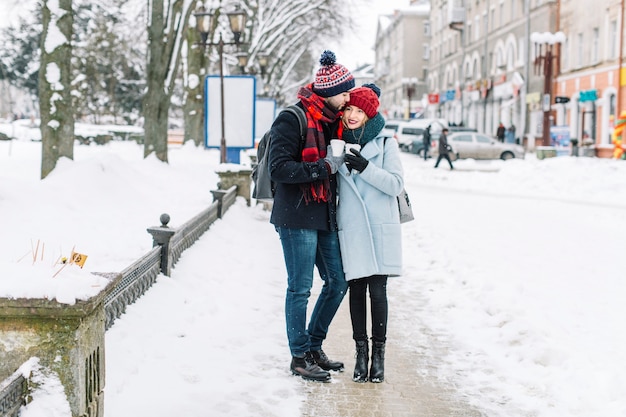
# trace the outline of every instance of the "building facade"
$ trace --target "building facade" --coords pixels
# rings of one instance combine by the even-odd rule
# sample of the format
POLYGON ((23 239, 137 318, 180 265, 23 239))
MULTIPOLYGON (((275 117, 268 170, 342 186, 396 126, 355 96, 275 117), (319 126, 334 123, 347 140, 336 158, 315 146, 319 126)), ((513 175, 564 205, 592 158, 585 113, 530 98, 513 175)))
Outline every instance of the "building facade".
POLYGON ((435 4, 430 17, 433 30, 428 84, 429 92, 428 115, 444 118, 453 124, 461 124, 494 136, 498 125, 502 123, 508 128, 514 128, 513 139, 534 148, 535 137, 541 137, 543 112, 539 106, 541 95, 537 95, 543 88, 543 79, 530 61, 529 46, 530 33, 534 31, 553 31, 557 26, 556 2, 535 0, 434 0, 435 4))
POLYGON ((375 46, 375 70, 376 82, 381 88, 383 92, 381 96, 381 113, 388 118, 408 118, 420 115, 424 109, 423 98, 427 91, 426 81, 429 44, 429 19, 430 5, 427 0, 413 1, 410 6, 400 10, 395 10, 393 15, 382 15, 378 17, 378 22, 375 46))
POLYGON ((596 145, 597 150, 611 147, 612 133, 622 111, 626 109, 626 70, 622 68, 624 43, 624 0, 433 0, 412 2, 410 7, 395 11, 394 15, 379 17, 376 45, 375 77, 385 92, 382 102, 386 117, 415 117, 444 118, 451 124, 468 126, 493 136, 499 123, 515 128, 513 139, 531 149, 551 141, 556 131, 564 132, 570 138, 596 145), (559 32, 565 35, 552 46, 537 39, 559 32))
POLYGON ((560 28, 565 34, 567 38, 560 50, 560 74, 556 77, 555 96, 564 97, 551 107, 557 124, 568 127, 570 136, 594 144, 599 151, 612 149, 611 140, 614 125, 621 112, 617 109, 624 109, 624 73, 621 67, 623 43, 623 22, 624 2, 613 0, 572 0, 560 2, 560 28))

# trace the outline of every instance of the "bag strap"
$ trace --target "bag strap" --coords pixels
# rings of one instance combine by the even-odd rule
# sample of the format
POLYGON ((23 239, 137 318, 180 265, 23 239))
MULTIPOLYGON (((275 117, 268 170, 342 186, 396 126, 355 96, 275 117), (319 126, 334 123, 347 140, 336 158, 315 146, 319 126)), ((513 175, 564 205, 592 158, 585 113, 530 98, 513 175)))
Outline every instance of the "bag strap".
POLYGON ((296 105, 292 104, 285 108, 284 111, 287 111, 293 114, 297 117, 300 128, 301 142, 304 142, 305 136, 306 136, 307 124, 306 116, 303 109, 296 105))

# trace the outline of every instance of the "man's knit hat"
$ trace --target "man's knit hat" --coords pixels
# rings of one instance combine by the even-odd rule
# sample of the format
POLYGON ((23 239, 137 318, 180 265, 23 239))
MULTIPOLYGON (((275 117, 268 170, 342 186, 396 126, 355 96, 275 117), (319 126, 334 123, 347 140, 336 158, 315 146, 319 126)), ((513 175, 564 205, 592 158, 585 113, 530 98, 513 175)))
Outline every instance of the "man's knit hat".
POLYGON ((350 91, 350 99, 346 106, 355 106, 363 110, 368 117, 368 118, 372 118, 377 115, 379 104, 378 93, 380 93, 380 89, 374 84, 361 86, 350 91))
POLYGON ((313 85, 313 92, 322 97, 326 98, 341 94, 350 90, 355 87, 355 81, 353 76, 345 66, 336 63, 336 58, 334 53, 326 49, 322 54, 320 60, 321 68, 317 71, 313 85))

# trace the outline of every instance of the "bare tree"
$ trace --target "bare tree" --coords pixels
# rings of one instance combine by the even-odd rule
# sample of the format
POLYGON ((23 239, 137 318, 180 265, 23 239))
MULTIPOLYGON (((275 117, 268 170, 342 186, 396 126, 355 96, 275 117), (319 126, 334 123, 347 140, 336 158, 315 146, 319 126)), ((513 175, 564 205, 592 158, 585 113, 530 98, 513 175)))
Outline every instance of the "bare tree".
POLYGON ((71 61, 72 49, 71 45, 73 18, 72 0, 60 0, 49 4, 48 0, 43 0, 42 7, 42 16, 43 28, 41 48, 41 64, 39 72, 39 83, 40 127, 42 139, 42 160, 41 179, 45 178, 55 167, 58 161, 62 156, 73 160, 74 124, 71 91, 71 61), (56 2, 56 7, 48 7, 56 2))
POLYGON ((145 138, 144 147, 144 158, 154 151, 158 159, 164 162, 168 162, 167 143, 168 117, 171 98, 174 90, 176 77, 181 59, 181 48, 185 40, 184 36, 195 1, 189 0, 151 0, 150 5, 150 20, 148 24, 148 43, 147 90, 143 104, 145 138))
MULTIPOLYGON (((239 3, 248 16, 248 23, 244 35, 244 43, 239 47, 249 55, 247 71, 258 75, 265 94, 275 98, 282 105, 294 100, 296 88, 310 81, 312 68, 316 65, 325 41, 339 37, 351 26, 350 4, 344 0, 294 0, 290 1, 278 0, 244 0, 239 3), (259 54, 266 54, 270 57, 268 68, 261 74, 257 67, 259 54)), ((198 45, 199 39, 195 25, 190 25, 187 36, 187 53, 186 96, 184 108, 185 128, 185 140, 193 139, 198 146, 204 136, 204 111, 203 107, 204 91, 204 77, 209 73, 219 73, 219 60, 217 48, 206 50, 198 45)), ((222 4, 220 8, 214 11, 212 28, 213 32, 209 34, 209 42, 215 43, 220 31, 228 32, 228 27, 217 27, 218 17, 229 4, 222 4)), ((224 50, 224 61, 236 65, 237 59, 231 50, 224 50)), ((225 73, 229 73, 228 68, 224 68, 225 73)))

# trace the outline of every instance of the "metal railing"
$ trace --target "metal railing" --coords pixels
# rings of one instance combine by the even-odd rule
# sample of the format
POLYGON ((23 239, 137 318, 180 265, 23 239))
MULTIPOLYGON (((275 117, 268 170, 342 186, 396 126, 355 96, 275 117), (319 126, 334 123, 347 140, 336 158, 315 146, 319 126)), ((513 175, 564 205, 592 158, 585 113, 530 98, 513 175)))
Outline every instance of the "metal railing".
MULTIPOLYGON (((237 195, 237 187, 233 186, 227 190, 212 191, 215 200, 210 206, 176 229, 170 229, 167 225, 170 216, 165 214, 161 216, 161 226, 147 229, 153 236, 153 248, 147 253, 119 273, 100 273, 112 281, 108 288, 104 299, 105 321, 105 330, 109 329, 114 323, 126 310, 127 306, 133 303, 146 292, 155 282, 159 274, 170 275, 171 268, 179 259, 183 251, 192 246, 210 227, 217 219, 222 217, 235 202, 237 195)), ((0 382, 0 417, 18 417, 21 406, 26 404, 26 400, 29 394, 30 386, 28 379, 16 371, 12 376, 0 382)))
POLYGON ((5 417, 18 417, 19 413, 20 407, 25 404, 28 391, 28 381, 21 373, 16 372, 5 380, 0 382, 0 416, 5 417))

